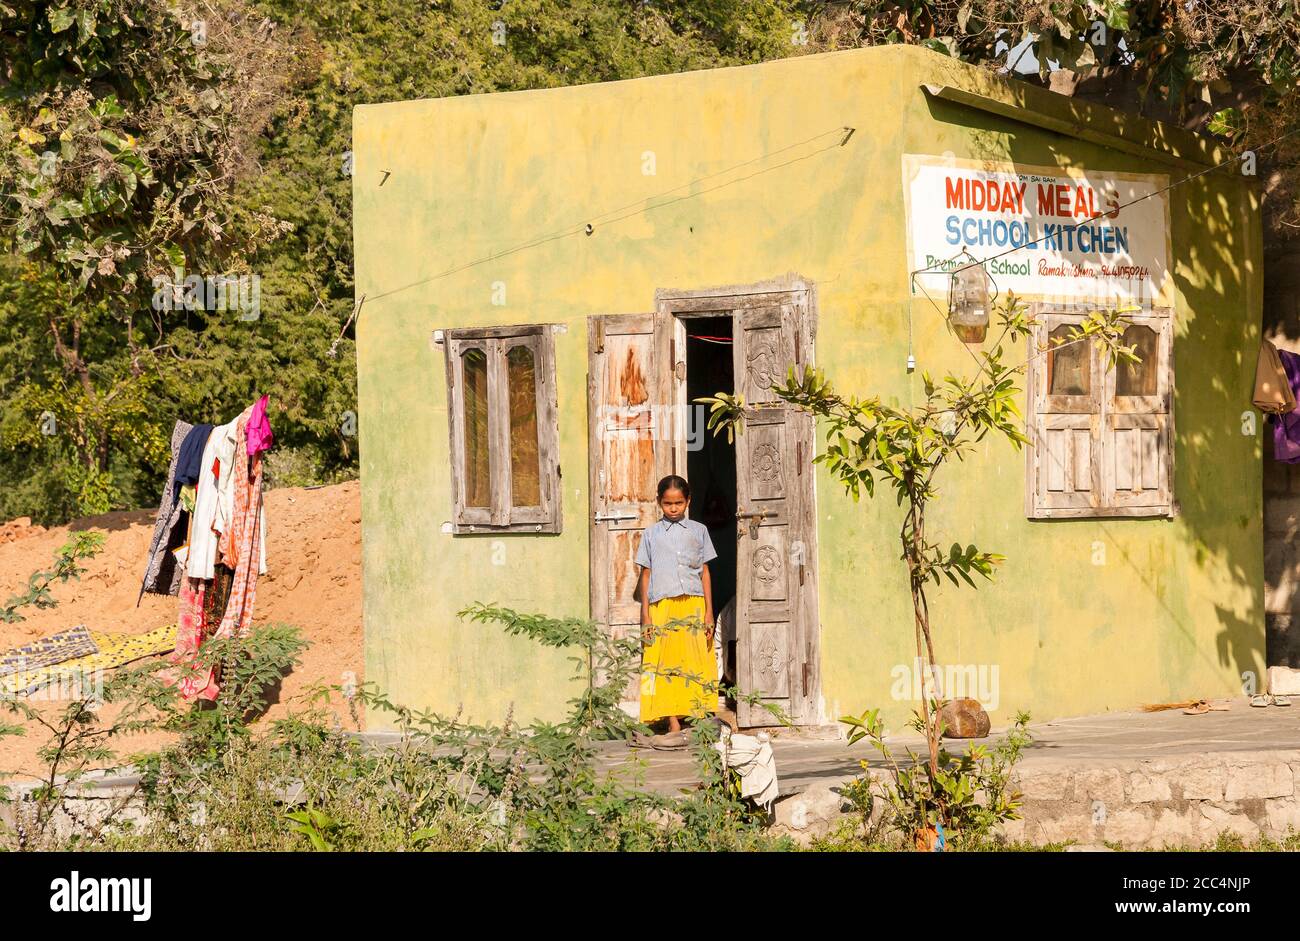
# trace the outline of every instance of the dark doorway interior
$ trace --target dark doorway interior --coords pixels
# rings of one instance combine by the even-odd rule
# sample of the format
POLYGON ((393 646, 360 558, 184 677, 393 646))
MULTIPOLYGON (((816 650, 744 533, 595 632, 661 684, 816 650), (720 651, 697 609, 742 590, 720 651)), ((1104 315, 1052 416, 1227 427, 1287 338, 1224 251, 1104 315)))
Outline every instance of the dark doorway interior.
MULTIPOLYGON (((687 478, 692 488, 691 517, 707 527, 718 557, 710 566, 715 614, 721 614, 736 591, 736 457, 734 444, 728 442, 725 434, 716 436, 707 430, 707 407, 695 405, 695 398, 735 391, 732 351, 732 320, 730 316, 685 318, 687 337, 687 401, 692 407, 690 429, 692 440, 700 445, 688 451, 687 478)), ((728 638, 729 642, 724 649, 724 675, 735 678, 735 638, 728 638)), ((726 632, 720 627, 719 641, 726 632)))

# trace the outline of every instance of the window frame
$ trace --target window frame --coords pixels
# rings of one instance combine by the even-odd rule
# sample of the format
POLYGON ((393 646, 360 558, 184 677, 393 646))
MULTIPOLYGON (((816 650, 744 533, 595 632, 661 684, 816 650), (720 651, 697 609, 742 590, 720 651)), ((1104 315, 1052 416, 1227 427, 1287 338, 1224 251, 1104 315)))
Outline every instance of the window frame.
POLYGON ((561 473, 558 448, 558 414, 555 373, 554 334, 551 324, 531 324, 501 327, 448 329, 441 331, 445 362, 452 499, 452 534, 499 533, 560 533, 562 529, 561 473), (514 505, 510 439, 511 435, 508 359, 510 351, 521 346, 533 352, 534 394, 538 440, 539 505, 514 505), (487 361, 487 427, 489 470, 489 507, 471 507, 466 504, 467 484, 464 409, 464 352, 474 349, 484 349, 487 361))
MULTIPOLYGON (((1027 371, 1026 460, 1025 512, 1028 519, 1133 517, 1170 518, 1177 515, 1178 507, 1174 492, 1174 429, 1173 394, 1175 379, 1173 351, 1173 309, 1156 306, 1124 317, 1128 325, 1150 327, 1156 334, 1156 395, 1117 397, 1118 368, 1109 368, 1094 344, 1088 343, 1092 383, 1091 396, 1048 396, 1047 391, 1047 339, 1059 325, 1079 323, 1099 305, 1032 303, 1030 312, 1036 322, 1030 340, 1030 365, 1027 371), (1089 431, 1089 490, 1048 491, 1047 430, 1082 429, 1089 431), (1121 432, 1154 431, 1156 444, 1154 468, 1158 480, 1151 490, 1120 490, 1116 481, 1121 432)), ((1082 461, 1070 473, 1077 473, 1082 461)))

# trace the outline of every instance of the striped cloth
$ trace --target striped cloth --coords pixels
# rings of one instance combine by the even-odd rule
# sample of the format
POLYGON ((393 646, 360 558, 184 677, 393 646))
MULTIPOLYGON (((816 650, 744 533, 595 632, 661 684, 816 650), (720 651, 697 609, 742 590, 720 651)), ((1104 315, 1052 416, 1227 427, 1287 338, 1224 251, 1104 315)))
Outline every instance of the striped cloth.
POLYGON ((0 655, 0 676, 6 676, 16 672, 48 666, 98 652, 91 634, 83 624, 68 630, 45 637, 22 646, 16 647, 0 655))

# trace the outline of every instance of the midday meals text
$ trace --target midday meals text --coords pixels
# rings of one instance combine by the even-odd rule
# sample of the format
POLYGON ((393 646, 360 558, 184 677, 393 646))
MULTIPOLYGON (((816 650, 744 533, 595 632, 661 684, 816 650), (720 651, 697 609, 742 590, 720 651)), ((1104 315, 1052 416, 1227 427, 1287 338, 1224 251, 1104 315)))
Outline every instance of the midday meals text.
MULTIPOLYGON (((1117 217, 1119 209, 1118 197, 1111 192, 1104 199, 1090 186, 1059 183, 1037 183, 1034 192, 1035 216, 1062 219, 1058 222, 1043 222, 1041 234, 1036 232, 1027 220, 950 215, 945 220, 946 242, 951 245, 1013 247, 1034 243, 1047 250, 1099 254, 1115 254, 1129 251, 1128 228, 1101 223, 1088 225, 1088 220, 1117 217)), ((971 213, 1001 213, 1025 216, 1029 182, 945 178, 945 208, 971 213)))

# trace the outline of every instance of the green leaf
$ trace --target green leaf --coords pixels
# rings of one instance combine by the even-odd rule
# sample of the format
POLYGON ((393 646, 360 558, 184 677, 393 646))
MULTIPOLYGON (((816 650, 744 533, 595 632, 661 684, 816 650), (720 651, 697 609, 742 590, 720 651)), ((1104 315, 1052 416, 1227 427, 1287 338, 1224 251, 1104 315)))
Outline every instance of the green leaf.
POLYGON ((66 8, 61 8, 52 10, 47 13, 47 18, 53 33, 60 33, 72 26, 75 21, 75 17, 73 12, 66 8))
POLYGON ((83 9, 77 13, 76 19, 78 27, 79 42, 84 44, 88 40, 95 34, 96 18, 93 10, 83 9))
POLYGON ((1235 108, 1228 108, 1216 112, 1207 123, 1206 127, 1211 133, 1221 136, 1231 138, 1239 134, 1244 128, 1244 122, 1241 112, 1235 108))

